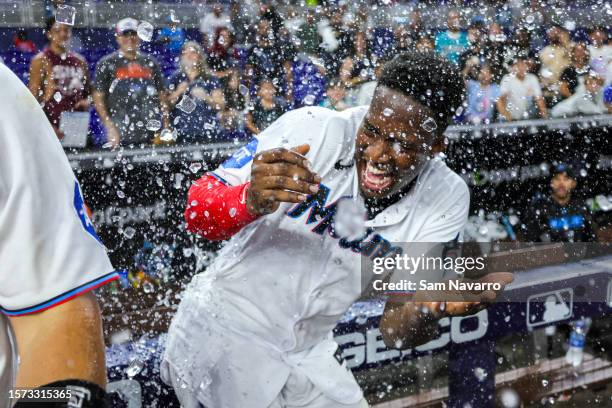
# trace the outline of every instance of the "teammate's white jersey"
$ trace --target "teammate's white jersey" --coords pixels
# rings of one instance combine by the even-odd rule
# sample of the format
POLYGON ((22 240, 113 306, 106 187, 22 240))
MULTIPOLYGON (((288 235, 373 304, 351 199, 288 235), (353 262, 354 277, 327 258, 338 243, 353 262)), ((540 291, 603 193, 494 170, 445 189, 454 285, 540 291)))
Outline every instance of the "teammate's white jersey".
POLYGON ((64 152, 51 126, 35 98, 14 74, 5 65, 0 65, 0 222, 0 323, 0 408, 8 407, 8 389, 13 383, 16 370, 16 351, 12 345, 8 316, 18 316, 37 312, 50 308, 118 277, 111 265, 104 247, 99 240, 86 213, 80 189, 64 152))
POLYGON ((396 242, 447 242, 456 238, 464 228, 468 216, 469 192, 465 183, 438 158, 429 160, 409 194, 365 223, 364 236, 351 242, 339 238, 332 230, 335 220, 342 216, 343 208, 365 208, 360 197, 356 166, 352 164, 356 134, 368 107, 361 107, 339 112, 316 107, 307 107, 287 113, 216 169, 213 174, 228 185, 240 185, 249 180, 253 156, 258 152, 281 146, 292 147, 306 143, 311 146, 307 157, 322 180, 319 192, 300 204, 283 203, 275 213, 259 218, 232 237, 206 272, 195 277, 186 291, 170 330, 161 374, 168 383, 169 372, 176 372, 204 405, 214 407, 267 407, 279 393, 292 370, 299 370, 330 399, 343 403, 355 403, 363 397, 361 391, 351 374, 332 357, 336 347, 330 331, 361 293, 360 256, 373 257, 396 242), (361 241, 373 241, 366 255, 357 250, 361 241))

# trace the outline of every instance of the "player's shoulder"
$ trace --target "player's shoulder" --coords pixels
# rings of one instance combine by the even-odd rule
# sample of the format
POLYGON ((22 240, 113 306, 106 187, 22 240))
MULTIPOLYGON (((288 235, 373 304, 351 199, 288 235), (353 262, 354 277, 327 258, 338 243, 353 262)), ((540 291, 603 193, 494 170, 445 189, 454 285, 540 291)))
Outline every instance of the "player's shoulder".
POLYGON ((0 84, 2 84, 3 95, 8 97, 0 99, 1 112, 8 115, 10 119, 12 114, 8 114, 9 111, 13 111, 13 108, 17 105, 21 105, 24 101, 30 104, 32 108, 37 107, 38 103, 23 82, 4 64, 0 64, 0 84))
POLYGON ((111 63, 114 63, 119 57, 119 53, 118 51, 114 51, 101 57, 98 61, 96 65, 98 67, 106 66, 107 65, 111 63))
POLYGON ((436 194, 452 197, 457 199, 464 198, 469 198, 469 189, 464 179, 458 174, 447 166, 447 164, 439 157, 434 157, 430 162, 428 166, 429 170, 427 174, 428 182, 437 190, 436 194))
POLYGON ((339 126, 348 130, 358 127, 368 107, 363 107, 351 108, 341 112, 319 106, 308 106, 289 111, 280 117, 280 121, 287 125, 309 131, 326 129, 330 126, 338 127, 339 126), (307 125, 307 129, 302 127, 307 125))

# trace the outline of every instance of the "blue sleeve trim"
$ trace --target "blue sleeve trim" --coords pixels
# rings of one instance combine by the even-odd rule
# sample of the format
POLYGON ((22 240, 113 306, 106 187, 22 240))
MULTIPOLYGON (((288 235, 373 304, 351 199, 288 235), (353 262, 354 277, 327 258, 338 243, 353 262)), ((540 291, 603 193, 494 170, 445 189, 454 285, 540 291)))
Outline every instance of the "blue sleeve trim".
POLYGON ((211 172, 208 173, 225 185, 228 185, 229 187, 230 183, 229 182, 217 174, 211 171, 211 172))
POLYGON ((34 306, 27 308, 11 310, 0 307, 0 312, 8 316, 19 316, 37 313, 66 302, 82 294, 95 289, 119 278, 119 272, 114 271, 109 273, 62 294, 52 299, 34 306))

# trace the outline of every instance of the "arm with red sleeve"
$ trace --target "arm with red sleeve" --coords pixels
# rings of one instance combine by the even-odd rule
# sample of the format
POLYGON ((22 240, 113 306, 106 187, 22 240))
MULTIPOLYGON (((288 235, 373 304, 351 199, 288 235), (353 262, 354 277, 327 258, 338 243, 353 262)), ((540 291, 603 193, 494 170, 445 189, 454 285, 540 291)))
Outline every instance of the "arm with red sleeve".
POLYGON ((258 216, 250 214, 246 206, 246 196, 250 182, 235 186, 231 186, 223 182, 211 174, 208 173, 193 184, 188 193, 188 203, 185 213, 185 218, 188 230, 198 234, 209 240, 215 241, 228 239, 257 218, 258 216))

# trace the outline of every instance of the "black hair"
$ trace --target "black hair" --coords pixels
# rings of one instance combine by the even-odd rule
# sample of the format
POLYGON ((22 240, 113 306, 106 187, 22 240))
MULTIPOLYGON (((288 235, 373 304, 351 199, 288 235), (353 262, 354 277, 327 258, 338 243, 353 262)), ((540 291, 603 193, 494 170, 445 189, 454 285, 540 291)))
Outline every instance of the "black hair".
POLYGON ((462 103, 464 96, 464 83, 458 67, 452 63, 430 51, 407 51, 399 54, 385 65, 378 82, 378 86, 383 86, 393 90, 401 92, 432 111, 435 116, 434 120, 442 120, 447 123, 453 116, 456 110, 462 103))
POLYGON ((576 179, 576 175, 572 165, 571 167, 571 165, 564 163, 557 163, 553 168, 551 174, 551 178, 553 178, 560 174, 566 174, 567 177, 575 180, 576 179))
POLYGON ((51 16, 45 20, 44 32, 46 33, 50 32, 53 26, 56 22, 55 16, 51 16))

